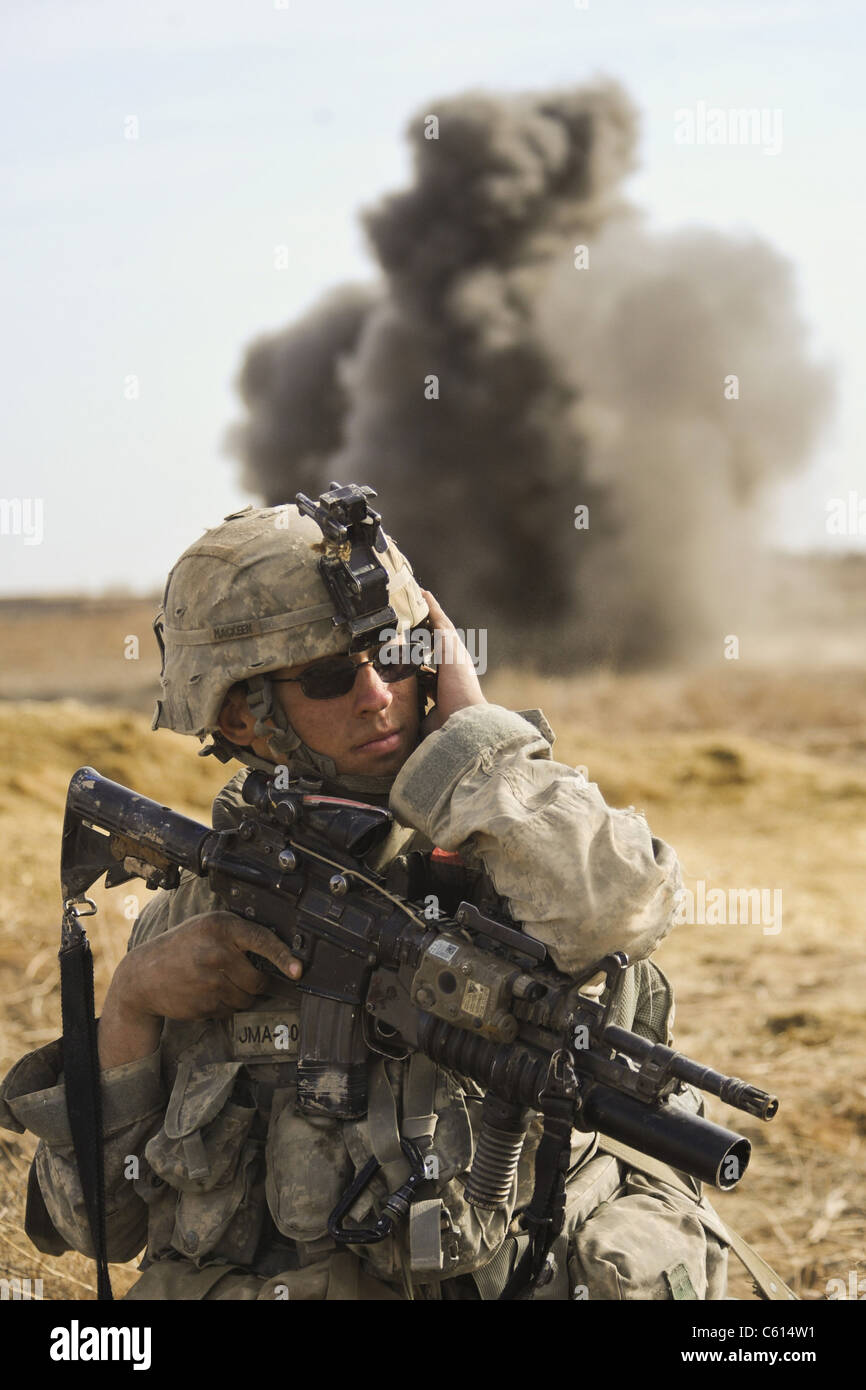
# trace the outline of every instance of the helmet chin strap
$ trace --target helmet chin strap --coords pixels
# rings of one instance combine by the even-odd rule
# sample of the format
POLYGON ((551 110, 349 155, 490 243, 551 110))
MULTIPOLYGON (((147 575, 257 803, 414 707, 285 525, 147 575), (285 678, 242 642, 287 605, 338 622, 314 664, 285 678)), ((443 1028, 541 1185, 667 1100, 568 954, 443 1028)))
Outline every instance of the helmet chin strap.
POLYGON ((276 765, 287 765, 290 778, 298 777, 320 784, 333 783, 349 791, 381 796, 390 792, 397 773, 384 776, 339 773, 332 759, 309 748, 292 728, 280 703, 274 699, 274 686, 265 675, 247 679, 247 702, 255 721, 254 736, 265 739, 276 760, 272 762, 257 755, 250 749, 228 744, 232 756, 254 769, 271 773, 276 765))

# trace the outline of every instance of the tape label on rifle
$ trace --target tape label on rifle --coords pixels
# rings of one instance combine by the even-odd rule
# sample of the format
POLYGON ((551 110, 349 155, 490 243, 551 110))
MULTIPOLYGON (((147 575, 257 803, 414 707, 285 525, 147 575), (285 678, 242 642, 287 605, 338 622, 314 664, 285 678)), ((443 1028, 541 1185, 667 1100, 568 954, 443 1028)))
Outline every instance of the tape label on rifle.
POLYGON ((463 1012, 475 1017, 484 1017, 490 992, 489 987, 474 981, 468 980, 461 1005, 463 1012))
POLYGON ((230 1021, 234 1056, 246 1058, 265 1058, 279 1060, 295 1059, 298 1055, 299 1022, 284 1010, 278 1011, 254 1011, 235 1014, 230 1021))
POLYGON ((450 962, 459 949, 458 944, 439 939, 429 947, 429 955, 437 957, 450 962))

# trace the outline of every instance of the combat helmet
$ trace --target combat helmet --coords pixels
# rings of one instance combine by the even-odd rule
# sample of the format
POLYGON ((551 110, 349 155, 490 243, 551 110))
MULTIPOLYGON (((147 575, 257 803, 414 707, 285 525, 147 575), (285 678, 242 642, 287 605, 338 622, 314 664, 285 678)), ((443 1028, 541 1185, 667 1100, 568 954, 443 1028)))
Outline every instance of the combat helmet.
POLYGON ((291 775, 320 783, 336 781, 353 791, 386 792, 394 778, 338 774, 333 761, 305 745, 289 724, 267 672, 376 644, 365 636, 371 625, 352 618, 352 555, 368 562, 354 565, 364 583, 376 570, 378 587, 373 609, 384 599, 388 607, 370 615, 370 621, 397 629, 400 637, 425 619, 428 609, 408 562, 382 530, 366 499, 376 495, 369 489, 333 484, 317 505, 298 493, 298 505, 288 504, 262 509, 249 506, 231 514, 187 548, 171 570, 153 627, 162 655, 161 687, 152 726, 211 740, 200 752, 273 772, 273 767, 250 750, 232 745, 217 727, 226 692, 236 683, 244 682, 257 737, 264 737, 291 775), (375 545, 351 549, 345 527, 330 524, 329 515, 345 518, 347 497, 367 529, 351 528, 375 545))

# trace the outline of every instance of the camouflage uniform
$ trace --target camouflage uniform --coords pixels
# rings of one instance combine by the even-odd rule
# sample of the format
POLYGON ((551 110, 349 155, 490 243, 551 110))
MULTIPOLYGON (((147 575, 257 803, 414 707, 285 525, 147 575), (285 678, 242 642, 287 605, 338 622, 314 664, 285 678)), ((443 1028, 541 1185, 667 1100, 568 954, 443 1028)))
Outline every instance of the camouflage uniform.
MULTIPOLYGON (((103 1072, 108 1259, 128 1261, 147 1244, 144 1274, 127 1298, 262 1299, 495 1298, 520 1242, 515 1214, 530 1199, 537 1130, 531 1129, 508 1208, 492 1213, 466 1204, 462 1182, 470 1166, 481 1107, 481 1092, 422 1058, 400 1063, 370 1057, 370 1114, 360 1122, 313 1118, 295 1111, 293 1055, 273 1044, 278 1022, 297 1038, 297 990, 290 983, 229 1020, 166 1021, 156 1054, 103 1072), (338 1250, 327 1234, 327 1215, 374 1151, 383 1167, 349 1213, 361 1221, 407 1173, 398 1133, 425 1129, 438 1159, 438 1177, 422 1187, 410 1221, 381 1244, 338 1250)), ((551 759, 547 724, 488 704, 461 709, 419 745, 397 776, 389 802, 399 822, 376 865, 412 846, 459 850, 468 864, 482 865, 518 921, 546 944, 559 968, 576 972, 613 949, 628 951, 632 961, 616 1021, 654 1040, 669 1042, 674 1000, 666 978, 646 958, 669 929, 680 876, 675 856, 634 811, 611 810, 583 775, 551 759)), ((598 1136, 574 1133, 566 1229, 553 1248, 548 1281, 533 1298, 723 1298, 727 1253, 723 1227, 696 1187, 696 1201, 656 1179, 642 1176, 600 1151, 598 1136)), ((39 1135, 35 1168, 45 1209, 35 1193, 29 1231, 41 1250, 92 1249, 66 1114, 58 1042, 22 1058, 0 1089, 0 1124, 39 1135)), ((203 911, 225 907, 203 881, 185 873, 177 890, 157 893, 133 927, 131 949, 203 911)), ((237 824, 244 770, 227 785, 214 804, 215 827, 237 824)), ((680 1103, 697 1110, 696 1093, 685 1091, 680 1103)))

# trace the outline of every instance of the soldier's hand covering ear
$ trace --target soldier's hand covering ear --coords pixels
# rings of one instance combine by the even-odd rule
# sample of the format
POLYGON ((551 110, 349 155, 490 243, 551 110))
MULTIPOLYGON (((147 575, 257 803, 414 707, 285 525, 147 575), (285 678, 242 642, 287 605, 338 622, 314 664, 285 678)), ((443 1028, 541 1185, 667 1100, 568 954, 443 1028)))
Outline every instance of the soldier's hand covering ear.
POLYGON ((423 729, 425 734, 440 728, 453 713, 467 706, 486 703, 470 654, 453 625, 433 595, 428 590, 421 590, 429 609, 429 617, 434 634, 442 634, 434 639, 441 650, 441 660, 438 651, 436 664, 437 674, 436 704, 425 719, 423 729))

